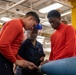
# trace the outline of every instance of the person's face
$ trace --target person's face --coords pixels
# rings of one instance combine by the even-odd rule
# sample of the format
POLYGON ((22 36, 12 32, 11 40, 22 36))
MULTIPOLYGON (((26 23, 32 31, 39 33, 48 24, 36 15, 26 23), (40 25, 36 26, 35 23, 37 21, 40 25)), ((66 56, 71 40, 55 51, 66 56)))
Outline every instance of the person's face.
POLYGON ((33 16, 29 16, 26 21, 25 24, 25 28, 26 30, 30 30, 33 29, 34 26, 38 24, 33 16))
POLYGON ((58 29, 58 28, 60 24, 60 19, 59 18, 51 17, 47 20, 49 20, 49 22, 51 25, 53 29, 58 29))
POLYGON ((30 35, 30 39, 32 40, 36 40, 36 38, 38 34, 38 30, 33 30, 35 29, 31 30, 30 35))

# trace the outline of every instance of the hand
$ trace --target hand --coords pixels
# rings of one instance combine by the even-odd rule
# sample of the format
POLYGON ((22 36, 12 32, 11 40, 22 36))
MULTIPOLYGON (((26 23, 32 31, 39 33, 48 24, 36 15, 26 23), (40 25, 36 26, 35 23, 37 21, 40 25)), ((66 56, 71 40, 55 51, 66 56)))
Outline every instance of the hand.
POLYGON ((27 60, 27 68, 32 69, 37 69, 37 66, 31 62, 28 62, 27 60))
POLYGON ((40 59, 40 61, 44 61, 44 58, 43 55, 40 59))
POLYGON ((15 64, 24 68, 26 68, 26 67, 30 69, 33 69, 38 67, 36 66, 31 62, 23 60, 16 60, 15 64))
POLYGON ((18 66, 24 67, 25 66, 27 67, 27 64, 25 65, 25 60, 16 60, 15 64, 18 66))
POLYGON ((41 65, 41 66, 44 65, 44 64, 49 62, 51 60, 46 60, 42 62, 41 65))

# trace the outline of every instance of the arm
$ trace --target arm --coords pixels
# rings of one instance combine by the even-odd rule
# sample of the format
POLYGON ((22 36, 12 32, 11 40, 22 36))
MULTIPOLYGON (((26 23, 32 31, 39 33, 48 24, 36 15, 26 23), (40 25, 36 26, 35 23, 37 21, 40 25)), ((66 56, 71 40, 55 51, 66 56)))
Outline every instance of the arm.
POLYGON ((39 44, 39 46, 41 50, 39 56, 40 54, 40 59, 38 59, 35 63, 35 65, 39 66, 41 63, 42 61, 43 63, 45 55, 43 49, 43 48, 41 44, 39 44))
POLYGON ((65 39, 66 37, 65 42, 66 40, 65 47, 62 51, 62 53, 60 53, 60 55, 54 59, 68 58, 66 57, 69 57, 74 56, 75 50, 75 30, 71 27, 73 26, 69 26, 66 30, 65 39))
POLYGON ((45 57, 45 55, 42 44, 40 43, 41 55, 40 59, 41 57, 45 57))
POLYGON ((3 56, 12 62, 15 62, 16 60, 16 58, 13 53, 11 48, 11 44, 19 33, 19 32, 18 28, 17 28, 15 23, 10 22, 7 24, 9 24, 4 30, 0 38, 0 51, 3 56))
POLYGON ((53 45, 51 41, 52 41, 52 34, 50 38, 51 46, 51 52, 50 53, 49 60, 53 60, 53 55, 52 48, 53 50, 53 45))
POLYGON ((16 38, 19 34, 20 32, 19 28, 18 27, 20 26, 16 26, 19 24, 16 25, 16 22, 12 22, 12 21, 7 24, 9 24, 3 31, 2 29, 2 33, 0 37, 0 51, 3 56, 7 59, 13 63, 14 63, 19 66, 23 67, 27 67, 31 69, 36 68, 37 68, 33 63, 23 60, 17 60, 13 52, 11 47, 12 43, 16 38))

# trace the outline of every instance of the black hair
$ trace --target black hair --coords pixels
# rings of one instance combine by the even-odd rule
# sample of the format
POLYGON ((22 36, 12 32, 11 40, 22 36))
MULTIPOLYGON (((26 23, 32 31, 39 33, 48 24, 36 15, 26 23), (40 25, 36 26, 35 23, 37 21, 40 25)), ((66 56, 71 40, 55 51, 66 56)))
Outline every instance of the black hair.
POLYGON ((48 13, 47 18, 53 17, 60 18, 61 18, 60 12, 56 10, 53 10, 48 13))
POLYGON ((39 25, 40 21, 38 14, 32 11, 31 11, 27 13, 26 13, 25 17, 32 16, 35 18, 36 22, 38 22, 39 25))

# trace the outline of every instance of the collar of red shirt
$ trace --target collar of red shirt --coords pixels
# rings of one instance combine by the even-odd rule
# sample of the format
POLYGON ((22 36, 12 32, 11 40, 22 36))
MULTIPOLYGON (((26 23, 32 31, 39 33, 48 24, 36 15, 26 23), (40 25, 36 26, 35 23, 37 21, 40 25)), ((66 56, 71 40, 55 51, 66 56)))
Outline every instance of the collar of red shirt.
POLYGON ((22 24, 23 28, 24 26, 24 21, 23 23, 22 19, 19 19, 22 24))
POLYGON ((65 24, 61 23, 57 30, 61 29, 65 24))

